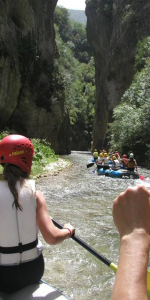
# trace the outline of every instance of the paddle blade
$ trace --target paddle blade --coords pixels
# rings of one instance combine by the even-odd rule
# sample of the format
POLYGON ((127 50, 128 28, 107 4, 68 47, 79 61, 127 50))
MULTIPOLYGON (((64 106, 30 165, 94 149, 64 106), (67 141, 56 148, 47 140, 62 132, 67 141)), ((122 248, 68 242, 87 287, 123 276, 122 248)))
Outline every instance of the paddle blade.
POLYGON ((87 168, 88 168, 92 167, 95 163, 96 162, 92 162, 88 164, 87 163, 87 168))
POLYGON ((110 267, 114 272, 115 274, 117 271, 118 266, 113 263, 112 264, 111 262, 110 267))
POLYGON ((139 173, 139 177, 141 180, 145 180, 145 178, 140 174, 139 173))
POLYGON ((148 269, 147 271, 147 291, 148 299, 150 299, 150 272, 148 269))

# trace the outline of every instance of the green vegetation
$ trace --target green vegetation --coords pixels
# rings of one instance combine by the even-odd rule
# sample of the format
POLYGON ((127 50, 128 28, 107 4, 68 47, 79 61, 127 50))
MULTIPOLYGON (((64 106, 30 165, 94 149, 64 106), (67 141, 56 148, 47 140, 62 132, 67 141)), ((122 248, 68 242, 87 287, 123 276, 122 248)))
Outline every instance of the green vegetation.
POLYGON ((140 71, 146 64, 147 60, 150 56, 150 37, 146 37, 148 38, 144 38, 138 42, 137 51, 137 53, 135 57, 135 69, 136 71, 140 71))
POLYGON ((58 54, 55 60, 55 67, 58 71, 58 74, 61 74, 63 81, 66 102, 65 103, 66 107, 69 112, 70 119, 72 132, 72 140, 78 144, 83 138, 79 132, 86 133, 86 141, 87 139, 84 151, 90 147, 91 137, 93 123, 95 100, 95 73, 94 60, 92 56, 90 51, 88 51, 89 47, 87 42, 86 35, 85 27, 81 24, 76 22, 70 22, 69 15, 66 9, 58 7, 56 10, 55 21, 56 22, 55 26, 56 38, 57 52, 58 54), (65 24, 65 31, 63 28, 63 24, 65 24))
POLYGON ((72 21, 71 22, 70 15, 67 9, 58 6, 55 11, 54 20, 54 21, 57 26, 60 37, 64 43, 68 45, 73 52, 75 58, 79 60, 79 62, 81 62, 88 63, 92 55, 92 50, 90 45, 88 44, 87 39, 86 30, 85 26, 80 23, 72 21))
POLYGON ((64 42, 66 42, 70 39, 71 33, 71 21, 69 17, 69 13, 68 13, 67 9, 66 9, 62 7, 57 6, 55 11, 54 18, 54 22, 57 26, 61 37, 64 42))
POLYGON ((52 162, 56 162, 58 158, 58 155, 55 155, 55 153, 53 149, 51 149, 50 144, 46 140, 42 139, 31 139, 33 146, 34 146, 35 154, 33 158, 32 169, 30 177, 36 176, 38 173, 38 175, 43 173, 43 168, 47 165, 52 162))
POLYGON ((130 4, 129 4, 125 5, 125 6, 122 18, 122 25, 126 26, 128 22, 129 24, 130 20, 132 20, 134 16, 134 10, 132 9, 130 4))
POLYGON ((122 153, 132 151, 135 153, 136 157, 139 161, 147 161, 150 165, 150 37, 147 38, 145 38, 138 43, 137 52, 135 59, 135 69, 140 70, 136 72, 134 79, 129 89, 125 92, 123 96, 120 104, 114 109, 113 118, 114 119, 113 123, 109 124, 109 128, 108 133, 110 141, 110 148, 115 151, 116 149, 122 153))
POLYGON ((68 9, 69 15, 70 13, 70 18, 71 20, 76 22, 81 23, 85 26, 87 21, 87 18, 85 14, 85 11, 81 10, 78 10, 68 9))
MULTIPOLYGON (((32 168, 30 177, 32 178, 35 176, 42 174, 45 166, 50 163, 53 162, 57 161, 58 157, 50 147, 50 143, 49 143, 45 140, 35 139, 31 139, 32 145, 33 143, 35 153, 33 159, 32 168)), ((10 134, 10 133, 6 131, 0 133, 0 140, 4 138, 6 135, 10 134)), ((0 173, 4 172, 3 171, 3 169, 0 165, 0 173)))

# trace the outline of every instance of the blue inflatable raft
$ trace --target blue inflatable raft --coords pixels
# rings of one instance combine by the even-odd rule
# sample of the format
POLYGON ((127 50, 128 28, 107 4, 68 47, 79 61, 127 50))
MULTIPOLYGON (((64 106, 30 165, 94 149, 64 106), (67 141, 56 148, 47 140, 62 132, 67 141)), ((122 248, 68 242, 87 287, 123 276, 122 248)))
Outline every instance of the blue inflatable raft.
POLYGON ((97 174, 99 175, 103 175, 104 176, 107 170, 108 172, 109 170, 110 169, 105 170, 102 168, 98 169, 97 167, 97 174))
POLYGON ((128 171, 124 169, 115 170, 109 169, 104 170, 103 168, 99 168, 101 169, 97 169, 97 174, 99 175, 103 175, 104 177, 104 175, 108 177, 115 178, 119 178, 126 179, 124 178, 133 179, 139 179, 139 174, 136 172, 132 171, 128 171))

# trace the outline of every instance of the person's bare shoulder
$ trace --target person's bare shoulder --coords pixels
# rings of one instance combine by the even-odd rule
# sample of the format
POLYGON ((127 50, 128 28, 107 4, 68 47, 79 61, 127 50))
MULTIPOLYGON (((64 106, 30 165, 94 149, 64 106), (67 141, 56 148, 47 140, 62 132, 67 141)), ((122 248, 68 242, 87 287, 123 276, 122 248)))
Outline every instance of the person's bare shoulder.
POLYGON ((37 190, 36 193, 37 205, 40 207, 46 204, 46 201, 44 195, 41 191, 37 190))

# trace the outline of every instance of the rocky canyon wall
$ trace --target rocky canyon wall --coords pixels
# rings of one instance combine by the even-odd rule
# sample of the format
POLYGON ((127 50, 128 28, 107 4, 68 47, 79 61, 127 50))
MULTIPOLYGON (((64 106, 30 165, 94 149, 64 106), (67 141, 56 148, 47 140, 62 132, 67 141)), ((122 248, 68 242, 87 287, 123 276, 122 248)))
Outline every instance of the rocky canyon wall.
POLYGON ((7 127, 21 134, 34 138, 47 139, 56 153, 61 153, 65 154, 70 153, 70 137, 69 130, 70 126, 68 114, 64 106, 64 90, 63 86, 57 78, 56 70, 54 60, 56 54, 55 35, 53 24, 53 14, 58 0, 0 0, 0 131, 7 127))
POLYGON ((112 119, 112 112, 114 107, 118 105, 124 92, 131 84, 134 74, 134 64, 137 45, 138 41, 145 37, 150 36, 150 1, 148 0, 87 0, 86 12, 87 18, 87 31, 88 39, 93 48, 96 68, 96 106, 93 130, 93 148, 103 149, 102 148, 107 146, 106 135, 108 124, 112 119))

